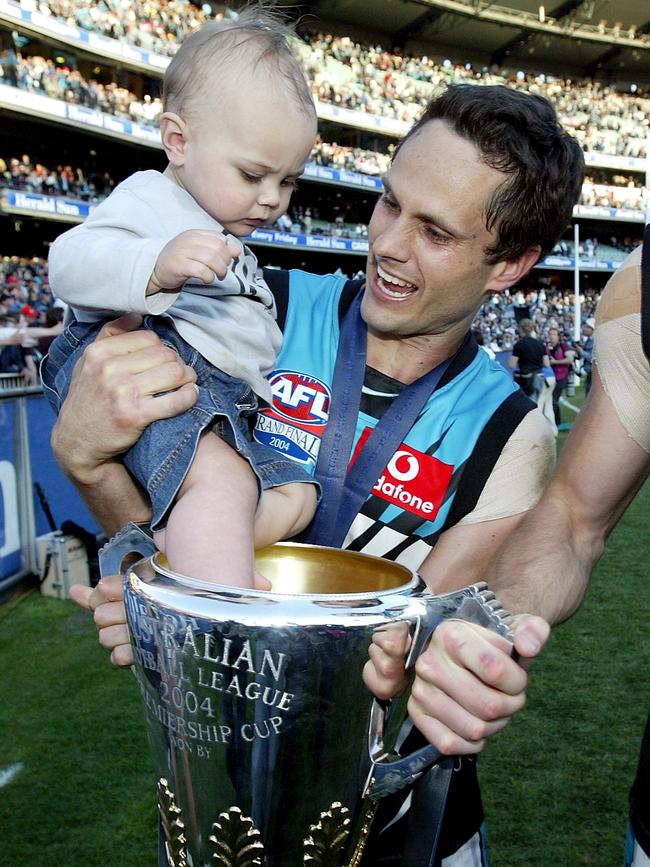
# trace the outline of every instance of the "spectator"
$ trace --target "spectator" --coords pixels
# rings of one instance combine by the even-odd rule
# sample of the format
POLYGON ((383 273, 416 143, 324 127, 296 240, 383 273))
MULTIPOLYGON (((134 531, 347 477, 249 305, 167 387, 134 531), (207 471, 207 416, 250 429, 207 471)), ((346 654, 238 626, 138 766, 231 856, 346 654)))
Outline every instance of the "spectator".
POLYGON ((550 363, 544 343, 536 337, 534 324, 529 318, 524 318, 519 323, 520 339, 515 343, 509 363, 509 367, 515 370, 514 378, 528 397, 539 403, 539 398, 544 388, 543 368, 548 367, 550 363))
POLYGON ((583 327, 583 335, 581 341, 575 344, 575 348, 577 356, 582 362, 582 371, 586 374, 585 385, 585 397, 588 395, 591 388, 592 378, 592 370, 594 346, 594 341, 595 317, 588 317, 585 321, 583 327))
POLYGON ((572 372, 575 353, 566 342, 560 339, 560 331, 556 328, 550 328, 549 333, 549 343, 547 347, 547 354, 550 360, 550 366, 554 372, 556 382, 553 392, 553 407, 556 426, 559 428, 561 423, 560 400, 562 394, 568 386, 569 376, 572 372))

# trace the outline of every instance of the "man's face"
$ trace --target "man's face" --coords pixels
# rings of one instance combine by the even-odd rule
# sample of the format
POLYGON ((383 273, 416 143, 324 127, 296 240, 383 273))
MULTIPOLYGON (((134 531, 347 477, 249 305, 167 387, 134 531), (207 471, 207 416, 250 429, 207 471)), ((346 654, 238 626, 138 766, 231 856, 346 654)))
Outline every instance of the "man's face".
POLYGON ((372 334, 397 337, 426 337, 437 334, 464 333, 487 295, 504 287, 494 282, 504 264, 490 265, 485 262, 485 250, 494 240, 494 234, 485 228, 485 206, 492 193, 505 179, 503 174, 482 162, 474 145, 457 135, 440 119, 428 123, 401 148, 385 178, 385 190, 375 209, 369 227, 370 248, 362 313, 372 334))
POLYGON ((556 329, 551 329, 549 332, 549 339, 552 346, 557 346, 559 342, 559 331, 556 329))

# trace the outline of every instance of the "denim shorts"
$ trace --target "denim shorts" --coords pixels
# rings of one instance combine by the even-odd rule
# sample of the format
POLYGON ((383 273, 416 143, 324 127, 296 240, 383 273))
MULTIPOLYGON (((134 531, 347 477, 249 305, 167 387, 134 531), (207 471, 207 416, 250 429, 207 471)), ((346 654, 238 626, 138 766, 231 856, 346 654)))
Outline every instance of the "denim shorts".
MULTIPOLYGON (((175 349, 183 360, 196 371, 199 393, 196 404, 180 415, 156 421, 147 427, 136 444, 123 457, 124 463, 131 474, 149 494, 153 509, 152 530, 164 529, 171 506, 195 456, 201 432, 211 429, 248 461, 257 479, 259 491, 292 483, 315 483, 314 478, 292 460, 279 456, 275 450, 254 440, 251 433, 258 405, 256 395, 245 381, 230 376, 212 365, 182 339, 167 319, 146 316, 142 327, 157 333, 163 342, 175 349)), ((74 368, 86 347, 94 340, 104 323, 82 323, 74 321, 52 343, 41 367, 41 377, 45 394, 57 414, 67 394, 74 368)))

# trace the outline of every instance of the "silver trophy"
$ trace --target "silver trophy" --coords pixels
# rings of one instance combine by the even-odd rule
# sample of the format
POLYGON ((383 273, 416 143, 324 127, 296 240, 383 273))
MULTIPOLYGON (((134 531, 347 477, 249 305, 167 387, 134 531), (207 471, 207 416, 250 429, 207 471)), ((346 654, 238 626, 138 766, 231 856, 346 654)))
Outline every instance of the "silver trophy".
POLYGON ((127 554, 149 555, 126 570, 125 602, 135 662, 134 670, 142 695, 158 784, 158 800, 168 862, 175 867, 217 865, 224 867, 295 867, 306 864, 328 867, 355 867, 360 861, 378 799, 412 783, 440 757, 431 745, 403 757, 394 748, 406 721, 406 696, 386 704, 377 702, 362 683, 362 672, 374 631, 405 621, 412 637, 406 663, 411 668, 439 622, 451 617, 474 621, 507 635, 509 619, 483 584, 444 596, 433 596, 418 576, 400 565, 376 557, 334 549, 282 542, 258 553, 256 568, 272 581, 273 591, 263 592, 210 584, 172 573, 161 554, 153 554, 152 542, 132 525, 121 532, 101 554, 103 575, 119 571, 127 554))

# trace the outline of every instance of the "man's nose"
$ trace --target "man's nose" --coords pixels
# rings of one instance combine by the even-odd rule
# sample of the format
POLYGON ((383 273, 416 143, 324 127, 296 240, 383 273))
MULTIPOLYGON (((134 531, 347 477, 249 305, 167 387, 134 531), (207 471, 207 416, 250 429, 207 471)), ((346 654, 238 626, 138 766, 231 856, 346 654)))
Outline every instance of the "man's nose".
POLYGON ((409 258, 410 234, 404 220, 400 216, 382 222, 376 233, 372 244, 373 252, 378 256, 404 262, 409 258))

